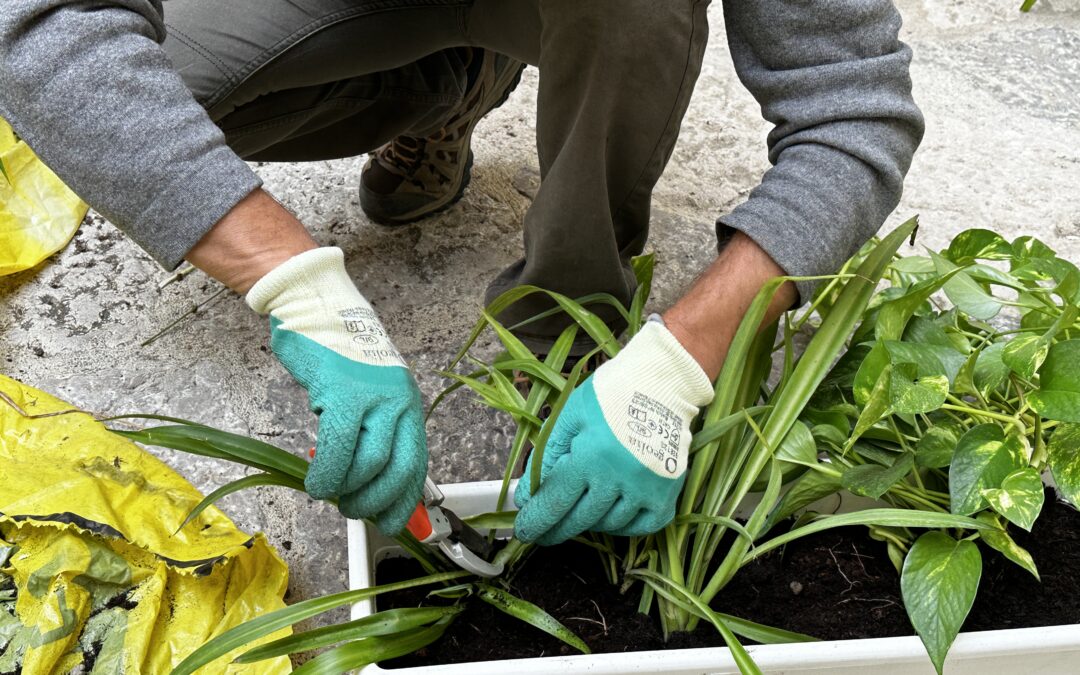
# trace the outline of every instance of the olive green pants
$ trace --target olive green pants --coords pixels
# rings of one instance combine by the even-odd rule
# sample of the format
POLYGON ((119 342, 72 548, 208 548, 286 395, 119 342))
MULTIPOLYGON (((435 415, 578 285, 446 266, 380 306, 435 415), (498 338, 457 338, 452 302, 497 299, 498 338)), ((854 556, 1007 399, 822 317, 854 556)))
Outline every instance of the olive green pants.
MULTIPOLYGON (((503 53, 539 68, 537 138, 541 185, 524 221, 525 257, 502 272, 487 288, 487 301, 515 285, 532 284, 574 297, 606 291, 628 305, 636 285, 628 260, 641 253, 648 235, 651 193, 670 156, 701 65, 708 34, 705 0, 167 0, 164 4, 168 35, 165 47, 184 81, 224 131, 231 147, 244 158, 257 161, 308 161, 354 156, 374 150, 399 134, 430 135, 462 96, 466 76, 460 47, 473 46, 503 53)), ((529 346, 542 352, 567 323, 556 317, 524 326, 519 333, 529 346)), ((499 317, 511 325, 551 306, 543 297, 534 296, 511 307, 499 317)), ((617 329, 618 317, 599 304, 595 310, 617 329)))

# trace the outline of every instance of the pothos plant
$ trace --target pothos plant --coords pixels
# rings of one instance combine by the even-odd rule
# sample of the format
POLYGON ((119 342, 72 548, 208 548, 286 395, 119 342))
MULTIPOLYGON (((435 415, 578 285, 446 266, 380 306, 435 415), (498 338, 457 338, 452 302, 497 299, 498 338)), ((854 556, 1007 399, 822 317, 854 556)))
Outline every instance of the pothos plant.
MULTIPOLYGON (((829 461, 806 465, 812 470, 797 478, 772 518, 783 518, 816 499, 842 490, 913 510, 969 516, 993 527, 976 531, 961 529, 931 531, 918 536, 904 528, 874 526, 870 534, 886 543, 889 556, 900 572, 904 604, 938 671, 976 596, 983 562, 977 540, 1039 577, 1036 562, 1008 535, 1007 526, 1030 531, 1045 501, 1042 474, 1051 469, 1060 494, 1074 505, 1080 504, 1080 343, 1080 270, 1034 237, 1022 236, 1011 242, 989 230, 973 229, 958 234, 945 250, 894 260, 887 274, 889 285, 874 295, 852 339, 852 346, 827 376, 797 423, 798 433, 829 461)), ((821 317, 833 313, 835 291, 826 287, 816 300, 821 317)))

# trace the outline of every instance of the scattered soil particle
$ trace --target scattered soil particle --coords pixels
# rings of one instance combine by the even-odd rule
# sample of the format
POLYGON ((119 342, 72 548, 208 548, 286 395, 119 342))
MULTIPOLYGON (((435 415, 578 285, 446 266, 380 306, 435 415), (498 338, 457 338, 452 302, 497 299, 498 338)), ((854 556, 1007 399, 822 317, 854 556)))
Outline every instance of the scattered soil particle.
MULTIPOLYGON (((712 604, 716 609, 758 622, 831 640, 914 635, 902 603, 898 573, 887 558, 884 544, 870 539, 864 527, 830 530, 797 541, 744 567, 712 604)), ((718 646, 724 644, 713 628, 704 625, 691 634, 674 634, 665 644, 655 614, 647 617, 637 613, 640 585, 623 595, 607 581, 597 551, 571 542, 554 548, 538 549, 510 585, 510 592, 542 607, 581 636, 595 653, 718 646)), ((979 594, 963 630, 970 631, 1080 623, 1080 527, 1080 513, 1048 494, 1043 512, 1031 534, 1009 527, 1014 540, 1032 554, 1043 582, 997 553, 980 544, 984 565, 979 594)), ((412 655, 382 664, 391 668, 577 653, 571 647, 475 599, 438 642, 412 655)), ((390 559, 378 565, 378 583, 388 583, 423 575, 412 560, 390 559)), ((426 598, 425 587, 380 596, 380 609, 443 602, 426 598)))

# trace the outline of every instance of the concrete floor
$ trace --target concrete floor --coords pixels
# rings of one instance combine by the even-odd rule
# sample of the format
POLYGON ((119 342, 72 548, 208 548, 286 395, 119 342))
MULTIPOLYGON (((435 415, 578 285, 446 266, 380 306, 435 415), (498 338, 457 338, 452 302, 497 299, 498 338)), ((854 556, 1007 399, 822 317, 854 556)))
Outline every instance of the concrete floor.
MULTIPOLYGON (((254 436, 300 452, 311 446, 316 426, 302 391, 268 353, 266 321, 250 312, 238 296, 223 293, 199 315, 144 349, 138 345, 220 287, 199 273, 158 292, 162 270, 101 217, 91 215, 69 247, 37 270, 0 280, 0 371, 92 410, 114 413, 140 411, 180 416, 254 436)), ((920 213, 922 244, 938 248, 955 232, 974 226, 993 228, 1008 235, 1034 234, 1080 263, 1080 0, 1041 0, 1030 15, 1017 12, 1021 0, 898 0, 906 21, 903 35, 915 50, 915 93, 928 121, 927 135, 911 171, 903 201, 887 227, 920 213)), ((479 127, 473 183, 461 204, 431 220, 392 231, 369 222, 359 208, 356 191, 363 159, 259 166, 268 188, 301 217, 321 243, 344 247, 352 276, 378 310, 404 356, 413 364, 428 400, 445 384, 434 372, 447 364, 479 313, 482 291, 490 277, 521 254, 520 219, 529 202, 517 190, 535 171, 534 130, 537 72, 530 68, 515 95, 479 127)), ((713 219, 745 198, 767 166, 763 140, 768 129, 755 102, 736 80, 727 54, 720 4, 714 3, 707 60, 674 157, 655 194, 654 234, 650 245, 660 257, 653 304, 659 309, 672 302, 714 255, 713 219)), ((345 525, 334 509, 282 490, 260 489, 227 498, 224 507, 243 529, 265 531, 292 567, 291 600, 341 590, 346 586, 345 525)), ((429 425, 433 477, 444 482, 496 478, 511 441, 506 422, 462 395, 447 403, 429 425)), ((163 452, 159 453, 205 492, 242 473, 218 462, 163 452)))

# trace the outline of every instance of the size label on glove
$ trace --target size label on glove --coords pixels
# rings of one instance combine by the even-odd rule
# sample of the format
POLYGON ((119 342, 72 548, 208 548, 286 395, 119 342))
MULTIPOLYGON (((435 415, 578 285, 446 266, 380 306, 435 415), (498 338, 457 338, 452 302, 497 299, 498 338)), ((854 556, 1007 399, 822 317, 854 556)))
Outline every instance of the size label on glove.
POLYGON ((345 330, 362 359, 369 362, 375 362, 387 359, 400 359, 400 355, 393 346, 384 328, 372 309, 364 307, 354 307, 339 312, 345 330))
POLYGON ((684 422, 681 417, 655 399, 640 392, 634 392, 626 411, 627 415, 623 440, 629 449, 639 455, 644 463, 672 477, 676 477, 682 471, 679 464, 681 431, 684 422))
POLYGON ((599 368, 592 379, 597 401, 610 430, 619 442, 650 470, 662 478, 677 479, 685 473, 691 437, 690 425, 702 405, 711 400, 712 387, 701 368, 664 327, 656 323, 648 323, 616 357, 599 368))
POLYGON ((345 333, 348 335, 355 358, 363 362, 375 364, 402 362, 399 352, 395 348, 373 309, 362 306, 358 306, 339 311, 345 333))

